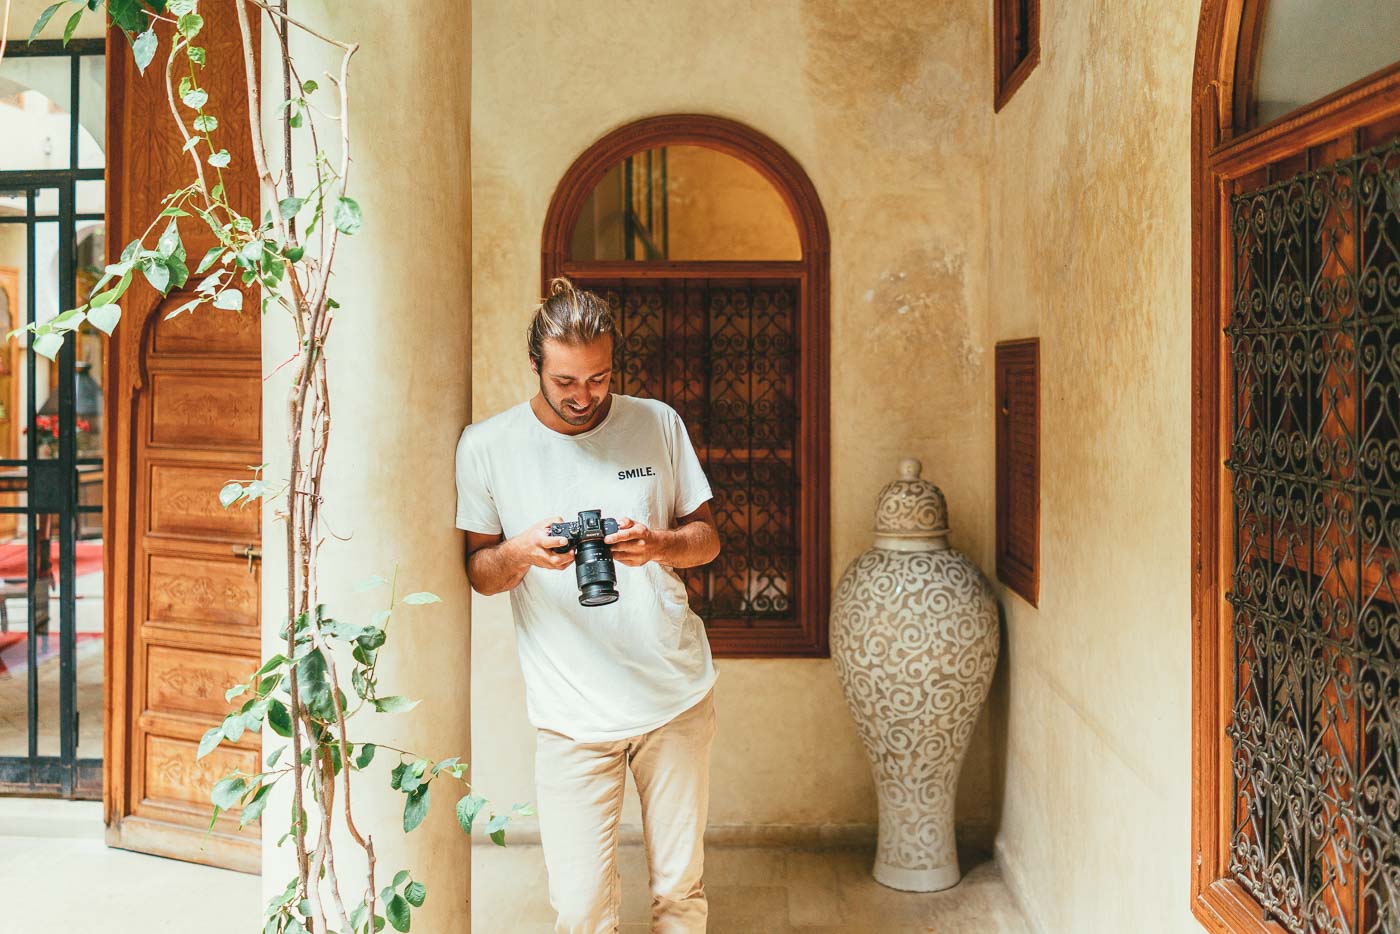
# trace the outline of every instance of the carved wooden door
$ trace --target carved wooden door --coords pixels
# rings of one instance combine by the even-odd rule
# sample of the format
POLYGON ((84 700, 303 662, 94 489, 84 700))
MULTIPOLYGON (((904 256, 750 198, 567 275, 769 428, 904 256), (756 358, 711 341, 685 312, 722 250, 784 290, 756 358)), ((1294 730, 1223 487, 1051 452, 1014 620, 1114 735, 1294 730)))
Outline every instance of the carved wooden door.
MULTIPOLYGON (((260 651, 259 572, 260 509, 222 508, 217 491, 230 480, 244 478, 261 459, 260 321, 257 314, 213 310, 208 306, 167 321, 165 315, 189 296, 175 293, 163 299, 144 284, 132 286, 109 359, 111 412, 108 540, 112 543, 108 598, 110 660, 106 796, 110 845, 253 872, 260 866, 257 824, 240 831, 237 812, 221 815, 210 833, 210 788, 230 769, 258 772, 259 734, 250 733, 196 762, 199 738, 226 713, 225 690, 255 670, 260 651)), ((144 77, 136 73, 124 36, 112 34, 108 69, 109 251, 116 255, 160 212, 162 195, 188 183, 193 170, 170 116, 161 76, 169 37, 144 77)), ((202 7, 209 66, 202 79, 225 130, 221 142, 233 156, 222 177, 241 212, 256 216, 257 184, 247 136, 247 105, 237 25, 232 3, 202 7)), ((198 221, 180 225, 192 266, 214 241, 198 221)), ((252 295, 244 306, 258 309, 252 295)))

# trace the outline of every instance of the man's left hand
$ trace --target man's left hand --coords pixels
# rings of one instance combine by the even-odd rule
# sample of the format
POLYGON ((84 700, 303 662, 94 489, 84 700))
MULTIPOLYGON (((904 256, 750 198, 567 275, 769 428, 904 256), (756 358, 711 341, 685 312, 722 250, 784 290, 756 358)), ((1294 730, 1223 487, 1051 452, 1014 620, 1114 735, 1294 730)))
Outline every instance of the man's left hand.
POLYGON ((612 553, 614 560, 627 566, 638 567, 652 561, 661 561, 664 555, 664 545, 667 533, 657 530, 652 530, 645 525, 625 517, 618 520, 619 531, 604 538, 605 543, 611 546, 612 553))

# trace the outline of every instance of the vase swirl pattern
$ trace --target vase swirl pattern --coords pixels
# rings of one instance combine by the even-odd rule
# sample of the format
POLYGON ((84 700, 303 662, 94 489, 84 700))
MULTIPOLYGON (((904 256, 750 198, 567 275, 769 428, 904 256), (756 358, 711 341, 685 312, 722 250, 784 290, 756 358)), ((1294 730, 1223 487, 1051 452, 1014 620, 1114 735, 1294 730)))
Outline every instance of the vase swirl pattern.
POLYGON ((906 462, 903 478, 882 491, 876 527, 886 534, 848 566, 835 591, 830 633, 832 657, 873 770, 879 800, 879 841, 874 873, 877 881, 904 890, 933 891, 954 885, 959 877, 952 814, 958 775, 995 668, 999 645, 997 606, 991 585, 971 561, 946 545, 946 510, 936 486, 917 479, 918 468, 906 462), (910 479, 928 489, 911 489, 910 479))

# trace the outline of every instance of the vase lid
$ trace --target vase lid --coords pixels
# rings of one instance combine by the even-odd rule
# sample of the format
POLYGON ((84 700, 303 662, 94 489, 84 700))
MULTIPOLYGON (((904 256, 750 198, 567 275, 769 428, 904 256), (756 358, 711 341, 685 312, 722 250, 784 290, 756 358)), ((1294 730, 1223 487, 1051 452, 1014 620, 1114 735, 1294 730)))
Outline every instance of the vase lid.
POLYGON ((949 533, 946 502, 942 492, 937 486, 920 477, 922 465, 916 458, 905 458, 900 463, 900 477, 886 485, 878 495, 875 530, 878 535, 915 538, 940 536, 949 533))

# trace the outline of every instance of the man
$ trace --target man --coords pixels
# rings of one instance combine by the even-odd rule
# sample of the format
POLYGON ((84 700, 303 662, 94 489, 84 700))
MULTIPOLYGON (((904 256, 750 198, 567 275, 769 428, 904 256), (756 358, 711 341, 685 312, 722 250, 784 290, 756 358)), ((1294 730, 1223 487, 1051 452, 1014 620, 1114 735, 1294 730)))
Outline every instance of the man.
POLYGON ((685 586, 673 569, 708 564, 720 550, 710 506, 711 491, 679 415, 662 402, 610 394, 614 323, 606 302, 557 278, 526 333, 530 360, 541 389, 532 399, 463 431, 456 453, 457 527, 467 530, 467 572, 474 590, 487 595, 509 590, 531 723, 536 727, 537 808, 557 932, 617 931, 620 896, 616 851, 626 771, 630 766, 639 792, 652 895, 652 931, 704 932, 708 907, 703 887, 703 835, 708 809, 709 755, 715 728, 712 689, 716 674, 702 622, 689 608, 685 586), (618 531, 606 537, 616 564, 618 601, 606 606, 581 607, 571 552, 555 553, 569 540, 549 535, 549 526, 595 508, 618 521, 618 531))

